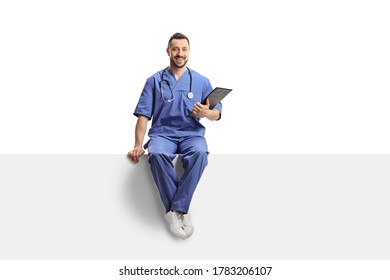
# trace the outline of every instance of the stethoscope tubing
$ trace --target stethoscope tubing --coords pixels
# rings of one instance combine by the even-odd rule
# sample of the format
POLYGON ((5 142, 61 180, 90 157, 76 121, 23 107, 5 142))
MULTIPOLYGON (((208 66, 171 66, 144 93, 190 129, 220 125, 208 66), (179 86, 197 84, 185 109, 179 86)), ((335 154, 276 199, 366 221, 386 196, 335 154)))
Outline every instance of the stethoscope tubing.
MULTIPOLYGON (((164 79, 164 74, 168 67, 164 69, 161 75, 160 88, 161 95, 164 102, 171 102, 175 99, 173 91, 170 85, 169 81, 164 79), (162 84, 163 82, 167 84, 171 92, 171 96, 172 98, 167 100, 166 98, 165 100, 162 89, 162 84)), ((188 71, 190 78, 190 84, 189 89, 188 98, 192 99, 193 98, 192 89, 192 75, 191 70, 187 67, 186 67, 188 71)))

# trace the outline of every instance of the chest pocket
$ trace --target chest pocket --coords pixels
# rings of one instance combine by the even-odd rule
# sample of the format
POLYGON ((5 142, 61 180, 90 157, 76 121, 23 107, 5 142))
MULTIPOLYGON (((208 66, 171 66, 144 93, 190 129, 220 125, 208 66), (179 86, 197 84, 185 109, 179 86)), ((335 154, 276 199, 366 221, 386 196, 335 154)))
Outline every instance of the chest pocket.
POLYGON ((187 116, 191 113, 193 108, 196 103, 197 102, 201 102, 201 95, 193 92, 193 97, 191 98, 188 97, 188 91, 182 91, 181 94, 183 107, 185 108, 184 112, 186 116, 187 116))

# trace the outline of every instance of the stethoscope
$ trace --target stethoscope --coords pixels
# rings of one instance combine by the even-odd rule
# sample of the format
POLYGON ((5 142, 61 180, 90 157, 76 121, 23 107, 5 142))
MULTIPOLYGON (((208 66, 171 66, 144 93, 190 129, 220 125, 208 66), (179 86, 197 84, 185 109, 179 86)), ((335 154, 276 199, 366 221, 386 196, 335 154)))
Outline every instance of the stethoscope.
MULTIPOLYGON (((161 95, 164 102, 172 102, 175 98, 173 91, 168 80, 164 79, 164 74, 166 70, 168 67, 164 69, 161 75, 160 88, 161 95), (162 90, 162 85, 163 83, 167 84, 169 89, 170 89, 171 95, 171 99, 165 99, 162 90)), ((192 90, 192 74, 189 68, 187 67, 188 72, 190 77, 190 82, 189 91, 187 95, 188 98, 191 99, 195 96, 193 95, 192 90)))

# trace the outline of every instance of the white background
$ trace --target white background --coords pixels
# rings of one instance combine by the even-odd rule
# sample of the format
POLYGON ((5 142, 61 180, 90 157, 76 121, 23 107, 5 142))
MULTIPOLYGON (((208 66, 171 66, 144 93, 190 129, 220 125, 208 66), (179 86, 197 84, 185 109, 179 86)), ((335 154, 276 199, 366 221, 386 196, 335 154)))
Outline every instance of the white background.
POLYGON ((195 1, 42 1, 1 1, 0 8, 0 153, 14 154, 57 153, 114 153, 125 154, 133 145, 135 118, 132 114, 146 78, 169 64, 165 51, 169 37, 176 32, 184 32, 191 40, 191 56, 188 66, 210 78, 213 86, 232 87, 234 91, 224 100, 223 119, 215 123, 204 122, 208 129, 206 134, 211 152, 218 154, 307 153, 390 153, 389 111, 390 75, 390 9, 387 1, 211 1, 207 0, 195 1))
MULTIPOLYGON (((205 122, 210 149, 213 154, 376 153, 390 153, 389 108, 390 78, 390 10, 388 1, 348 1, 344 0, 316 1, 214 1, 210 0, 190 1, 90 1, 86 0, 52 1, 2 0, 0 4, 0 154, 76 153, 85 154, 125 154, 133 145, 133 132, 136 119, 132 114, 146 78, 169 63, 165 50, 169 36, 178 31, 186 34, 191 39, 191 56, 188 66, 210 78, 213 86, 232 87, 233 91, 224 101, 223 120, 212 123, 205 122)), ((273 279, 310 279, 349 278, 360 279, 387 277, 384 270, 389 264, 378 261, 365 265, 354 261, 352 266, 326 266, 319 269, 306 261, 299 265, 289 261, 274 271, 290 275, 274 275, 273 279), (309 269, 312 275, 303 275, 309 269)), ((86 275, 102 266, 81 264, 81 268, 70 269, 68 264, 58 267, 45 261, 40 265, 30 261, 3 265, 0 274, 6 274, 8 279, 53 279, 53 274, 73 275, 85 271, 86 275), (38 276, 45 271, 49 272, 46 277, 38 276)), ((107 268, 106 276, 115 276, 121 264, 107 268)))

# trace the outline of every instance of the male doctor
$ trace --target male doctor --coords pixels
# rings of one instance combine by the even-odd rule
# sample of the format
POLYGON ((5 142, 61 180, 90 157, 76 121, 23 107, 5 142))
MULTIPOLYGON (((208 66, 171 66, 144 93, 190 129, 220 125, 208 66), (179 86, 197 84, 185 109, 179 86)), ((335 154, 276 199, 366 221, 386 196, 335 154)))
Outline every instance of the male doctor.
POLYGON ((193 194, 204 170, 208 162, 208 147, 204 137, 205 127, 200 123, 200 119, 205 118, 212 120, 220 120, 222 104, 218 104, 213 109, 209 108, 209 101, 204 105, 200 103, 212 91, 212 87, 208 79, 186 66, 190 52, 190 43, 188 38, 180 33, 175 33, 169 40, 166 50, 170 60, 169 67, 159 71, 147 79, 134 113, 138 118, 135 129, 135 142, 134 149, 128 153, 128 158, 137 163, 142 155, 148 150, 150 168, 161 198, 166 210, 165 217, 172 233, 182 239, 190 237, 195 232, 188 213, 193 194), (179 154, 184 170, 180 180, 176 173, 172 161, 179 154), (148 120, 152 120, 152 124, 148 134, 150 140, 143 146, 148 120), (192 112, 194 117, 188 116, 192 112))

